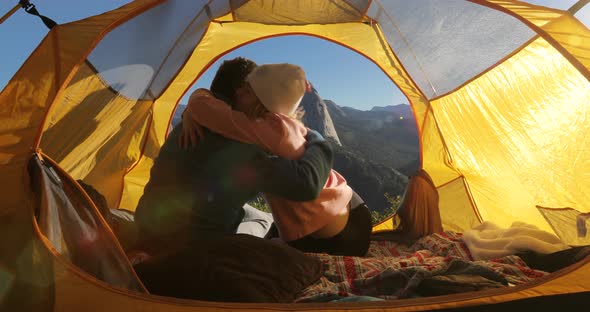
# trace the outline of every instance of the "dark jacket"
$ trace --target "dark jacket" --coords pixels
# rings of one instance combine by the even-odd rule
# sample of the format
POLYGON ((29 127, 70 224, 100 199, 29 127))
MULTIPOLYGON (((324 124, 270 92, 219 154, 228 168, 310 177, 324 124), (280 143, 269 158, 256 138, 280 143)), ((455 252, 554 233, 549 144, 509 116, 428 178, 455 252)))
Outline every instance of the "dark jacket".
POLYGON ((328 143, 316 132, 310 131, 305 153, 300 159, 293 161, 270 156, 256 146, 237 142, 207 131, 204 139, 194 150, 185 150, 179 146, 178 141, 182 128, 181 122, 172 131, 162 147, 151 170, 151 176, 137 207, 135 219, 140 231, 140 240, 153 248, 170 247, 170 244, 181 244, 196 239, 216 238, 226 234, 234 234, 245 213, 241 206, 260 192, 272 193, 293 201, 306 201, 316 198, 326 182, 332 165, 332 152, 328 143))

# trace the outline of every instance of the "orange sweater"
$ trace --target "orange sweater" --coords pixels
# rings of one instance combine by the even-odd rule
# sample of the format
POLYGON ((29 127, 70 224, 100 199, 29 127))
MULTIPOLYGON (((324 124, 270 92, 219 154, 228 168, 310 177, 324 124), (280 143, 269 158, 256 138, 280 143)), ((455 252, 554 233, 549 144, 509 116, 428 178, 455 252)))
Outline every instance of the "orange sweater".
MULTIPOLYGON (((307 129, 302 123, 285 115, 274 113, 268 113, 264 118, 250 119, 244 113, 233 110, 224 102, 213 97, 210 92, 204 89, 198 89, 190 97, 186 112, 199 124, 230 139, 249 144, 254 144, 271 153, 287 159, 298 159, 303 153, 305 148, 307 129)), ((334 218, 347 213, 347 206, 352 196, 352 190, 347 184, 345 179, 337 172, 332 169, 325 186, 315 200, 303 202, 297 202, 286 200, 270 194, 264 194, 271 208, 276 225, 283 240, 288 241, 295 240, 313 233, 324 227, 334 218)))

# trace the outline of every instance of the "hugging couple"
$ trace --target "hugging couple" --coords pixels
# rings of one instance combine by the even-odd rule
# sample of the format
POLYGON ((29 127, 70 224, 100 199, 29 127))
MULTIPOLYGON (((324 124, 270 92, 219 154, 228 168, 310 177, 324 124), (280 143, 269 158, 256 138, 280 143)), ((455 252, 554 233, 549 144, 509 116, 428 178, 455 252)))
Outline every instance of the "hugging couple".
POLYGON ((363 256, 368 250, 371 227, 370 212, 362 200, 350 187, 342 176, 332 168, 333 156, 330 144, 316 131, 306 128, 299 119, 302 114, 299 105, 309 85, 304 72, 300 67, 290 64, 268 64, 259 66, 250 60, 240 57, 222 62, 208 90, 199 88, 191 95, 181 122, 171 131, 152 167, 150 179, 136 209, 135 220, 139 233, 137 248, 151 255, 198 247, 201 242, 234 234, 246 233, 288 245, 304 252, 323 253, 334 255, 363 256), (272 216, 246 204, 261 192, 271 208, 272 216))

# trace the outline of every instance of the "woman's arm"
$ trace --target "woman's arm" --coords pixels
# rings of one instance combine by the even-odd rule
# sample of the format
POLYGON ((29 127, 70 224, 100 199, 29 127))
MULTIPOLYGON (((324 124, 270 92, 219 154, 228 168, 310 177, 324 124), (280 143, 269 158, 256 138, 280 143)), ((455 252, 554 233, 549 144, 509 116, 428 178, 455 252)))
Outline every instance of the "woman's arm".
POLYGON ((207 128, 230 139, 249 144, 254 144, 274 154, 288 158, 297 158, 302 152, 305 141, 304 136, 306 132, 302 124, 298 127, 291 119, 274 114, 267 114, 266 118, 256 119, 251 119, 243 112, 232 110, 230 106, 224 102, 214 97, 207 91, 203 89, 198 89, 191 96, 185 113, 190 119, 207 128))

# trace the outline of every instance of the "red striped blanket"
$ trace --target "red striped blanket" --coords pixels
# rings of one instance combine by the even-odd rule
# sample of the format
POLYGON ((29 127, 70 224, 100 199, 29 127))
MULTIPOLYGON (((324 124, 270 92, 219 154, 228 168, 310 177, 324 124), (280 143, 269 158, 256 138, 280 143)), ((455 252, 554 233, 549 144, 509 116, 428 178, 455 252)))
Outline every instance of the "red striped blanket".
POLYGON ((306 288, 298 297, 297 302, 328 301, 344 297, 355 296, 369 296, 384 299, 394 299, 411 297, 415 295, 414 291, 423 279, 438 275, 443 275, 451 270, 461 269, 496 280, 502 279, 506 282, 515 285, 523 284, 548 274, 548 273, 531 269, 517 256, 508 256, 488 261, 473 261, 469 251, 461 239, 461 234, 450 232, 438 233, 420 239, 410 246, 388 241, 372 241, 366 257, 331 256, 326 254, 310 254, 321 259, 325 266, 325 275, 316 283, 306 288))

